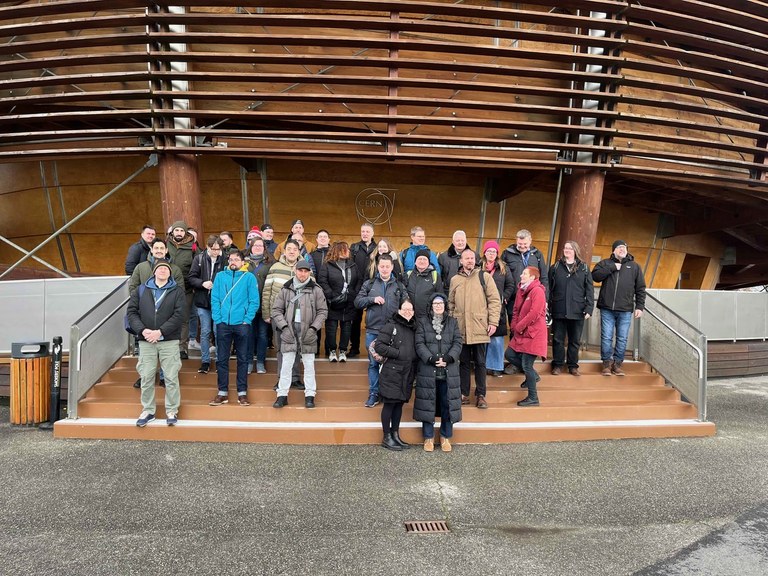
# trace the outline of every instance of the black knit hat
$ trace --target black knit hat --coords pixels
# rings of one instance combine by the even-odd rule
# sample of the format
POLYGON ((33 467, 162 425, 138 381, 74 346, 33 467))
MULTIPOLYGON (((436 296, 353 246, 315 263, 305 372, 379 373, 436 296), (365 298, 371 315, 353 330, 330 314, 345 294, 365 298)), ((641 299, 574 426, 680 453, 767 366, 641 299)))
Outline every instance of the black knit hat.
POLYGON ((627 243, 625 241, 621 240, 615 240, 612 246, 612 251, 615 251, 616 248, 623 245, 623 246, 627 247, 627 243))
POLYGON ((426 257, 429 261, 431 255, 430 251, 427 249, 421 249, 416 252, 416 254, 414 260, 421 256, 422 256, 426 257))

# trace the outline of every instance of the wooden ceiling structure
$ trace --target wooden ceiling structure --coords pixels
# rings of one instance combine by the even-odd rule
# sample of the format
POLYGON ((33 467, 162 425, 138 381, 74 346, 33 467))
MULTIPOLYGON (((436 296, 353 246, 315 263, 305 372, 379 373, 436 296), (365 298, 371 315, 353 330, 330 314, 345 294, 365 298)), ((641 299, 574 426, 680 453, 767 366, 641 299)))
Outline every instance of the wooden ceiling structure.
POLYGON ((175 153, 229 157, 246 165, 263 158, 321 159, 325 161, 435 165, 482 172, 497 180, 495 201, 509 196, 541 178, 555 178, 559 170, 598 169, 606 172, 605 198, 669 215, 666 236, 706 232, 721 234, 737 255, 721 275, 721 287, 768 284, 768 3, 757 0, 583 0, 510 2, 493 0, 436 1, 296 0, 150 2, 138 0, 19 0, 0 9, 0 162, 175 153))

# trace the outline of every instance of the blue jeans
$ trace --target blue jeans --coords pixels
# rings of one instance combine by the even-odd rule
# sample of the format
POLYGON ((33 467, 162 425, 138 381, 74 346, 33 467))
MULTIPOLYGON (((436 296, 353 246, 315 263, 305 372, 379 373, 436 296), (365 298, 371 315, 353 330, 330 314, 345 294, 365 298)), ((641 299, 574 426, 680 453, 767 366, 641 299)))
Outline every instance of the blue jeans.
POLYGON ((619 363, 624 361, 631 321, 633 312, 629 311, 616 311, 605 309, 600 309, 601 321, 601 358, 603 362, 613 360, 619 363), (616 337, 615 350, 613 347, 614 331, 616 337))
POLYGON ((250 361, 255 356, 258 363, 265 364, 269 328, 270 330, 270 325, 265 322, 260 312, 257 312, 251 326, 251 334, 248 347, 250 361))
MULTIPOLYGON (((437 399, 440 404, 440 413, 441 417, 440 432, 441 438, 451 438, 453 434, 453 425, 451 420, 448 396, 448 385, 446 380, 436 380, 436 385, 437 399)), ((426 439, 434 438, 434 422, 423 422, 422 427, 423 437, 426 439)))
POLYGON ((504 358, 504 336, 495 336, 490 339, 490 342, 487 347, 486 358, 486 369, 498 371, 503 371, 504 367, 503 356, 504 358))
POLYGON ((234 339, 237 354, 237 387, 238 395, 243 395, 247 393, 247 370, 249 362, 247 345, 251 328, 250 324, 231 325, 222 323, 216 325, 217 355, 217 382, 219 394, 224 395, 228 393, 229 373, 229 357, 232 344, 234 339))
POLYGON ((210 309, 195 307, 199 321, 200 330, 201 361, 204 363, 210 363, 210 338, 212 330, 212 313, 210 309))
POLYGON ((199 316, 197 313, 198 309, 193 303, 190 310, 189 329, 189 340, 196 340, 197 335, 198 331, 198 320, 199 316))
POLYGON ((369 381, 369 394, 374 394, 378 395, 379 389, 379 363, 375 361, 368 351, 369 346, 377 336, 377 334, 366 331, 365 348, 368 353, 369 361, 368 373, 369 381))

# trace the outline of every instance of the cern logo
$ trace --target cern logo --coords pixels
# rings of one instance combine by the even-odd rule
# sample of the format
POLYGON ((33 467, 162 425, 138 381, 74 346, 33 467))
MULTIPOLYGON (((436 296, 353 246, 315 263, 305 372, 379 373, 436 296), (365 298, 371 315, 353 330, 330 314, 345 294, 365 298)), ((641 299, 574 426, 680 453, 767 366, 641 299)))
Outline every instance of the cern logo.
POLYGON ((372 225, 377 225, 388 224, 390 232, 392 230, 391 219, 393 215, 396 189, 367 188, 358 193, 355 203, 358 219, 362 220, 372 225))

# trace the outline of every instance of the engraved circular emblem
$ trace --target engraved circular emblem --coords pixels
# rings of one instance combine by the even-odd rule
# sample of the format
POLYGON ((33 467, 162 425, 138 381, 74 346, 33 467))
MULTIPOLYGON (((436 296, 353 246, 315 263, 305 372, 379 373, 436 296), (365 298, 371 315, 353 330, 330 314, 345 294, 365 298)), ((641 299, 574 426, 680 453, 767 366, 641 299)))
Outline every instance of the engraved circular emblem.
POLYGON ((373 225, 388 224, 391 231, 391 219, 394 211, 395 189, 367 188, 358 193, 355 203, 358 218, 373 225))

